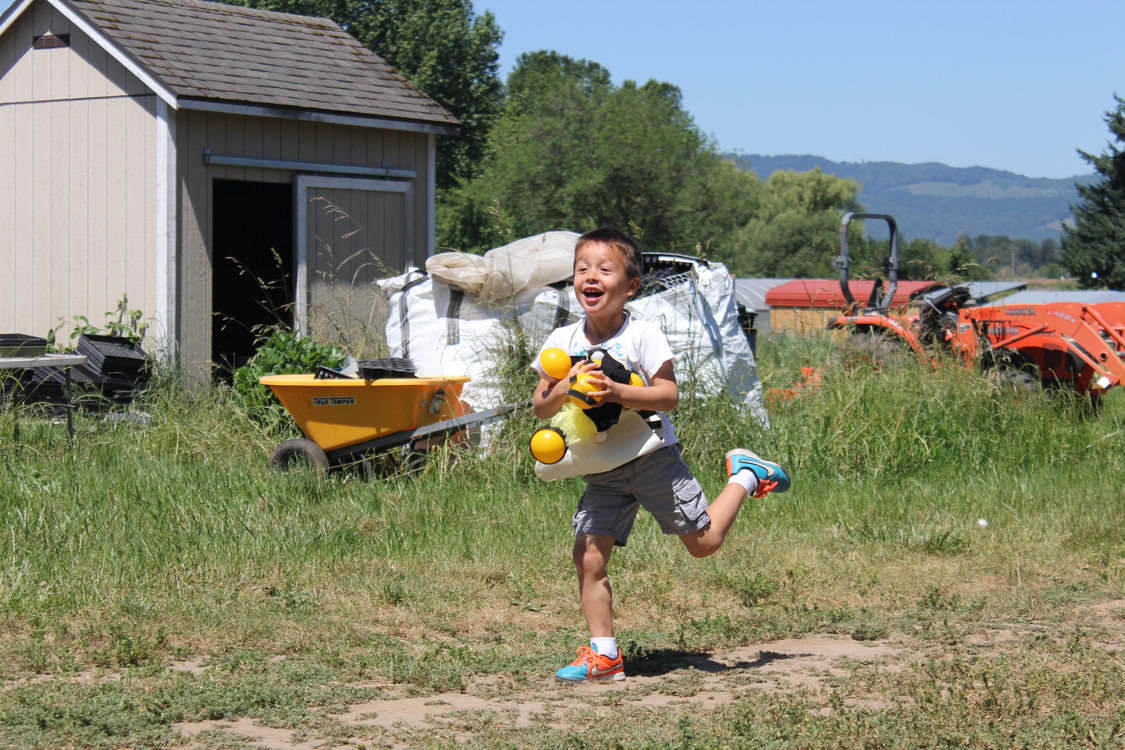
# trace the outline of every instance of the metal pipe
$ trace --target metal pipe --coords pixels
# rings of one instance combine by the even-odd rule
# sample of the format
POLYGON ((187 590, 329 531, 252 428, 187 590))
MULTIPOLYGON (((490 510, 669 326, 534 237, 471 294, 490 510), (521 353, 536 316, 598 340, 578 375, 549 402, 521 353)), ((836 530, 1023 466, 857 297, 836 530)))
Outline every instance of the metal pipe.
POLYGON ((376 167, 317 163, 216 155, 209 149, 203 149, 203 163, 225 166, 287 170, 307 173, 312 172, 334 174, 341 174, 370 177, 397 178, 414 178, 418 175, 415 170, 399 169, 392 169, 384 165, 376 167))

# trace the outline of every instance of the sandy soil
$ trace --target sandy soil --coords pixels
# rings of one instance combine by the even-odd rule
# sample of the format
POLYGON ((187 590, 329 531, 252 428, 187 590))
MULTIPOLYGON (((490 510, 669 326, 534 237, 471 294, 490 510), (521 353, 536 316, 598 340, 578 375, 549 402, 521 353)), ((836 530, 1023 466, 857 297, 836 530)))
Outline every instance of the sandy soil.
MULTIPOLYGON (((797 691, 827 698, 832 689, 829 679, 847 674, 846 665, 866 664, 889 673, 899 671, 923 654, 904 641, 858 641, 845 636, 822 634, 758 644, 707 654, 672 651, 654 654, 638 662, 627 662, 628 678, 624 681, 574 685, 558 683, 549 675, 531 683, 495 676, 471 681, 463 692, 376 700, 355 705, 329 718, 354 731, 352 739, 336 741, 319 736, 310 740, 305 732, 261 726, 251 719, 228 720, 178 724, 175 728, 189 740, 188 748, 245 746, 285 750, 327 750, 335 748, 407 748, 411 732, 440 729, 444 738, 471 739, 474 726, 509 727, 544 727, 577 731, 591 720, 591 711, 608 715, 618 706, 658 708, 672 705, 711 708, 735 701, 755 691, 779 694, 797 691)), ((1103 635, 1092 644, 1112 655, 1125 651, 1125 600, 1118 599, 1078 608, 1071 613, 1074 622, 1097 627, 1103 635)), ((995 624, 978 628, 966 638, 966 647, 997 653, 1013 650, 1042 630, 1026 623, 1013 625, 995 624)), ((844 704, 876 709, 887 705, 878 695, 844 697, 844 704)), ((177 668, 197 672, 202 665, 186 661, 177 668)), ((396 686, 368 684, 364 687, 392 688, 396 686)))
MULTIPOLYGON (((470 685, 465 692, 373 701, 351 706, 347 712, 332 717, 342 723, 375 730, 363 733, 375 747, 387 747, 385 730, 431 729, 445 725, 463 727, 465 712, 483 712, 493 725, 568 727, 568 715, 580 709, 590 710, 592 694, 603 699, 592 703, 603 704, 612 696, 614 704, 656 708, 673 704, 712 707, 737 700, 749 690, 780 692, 802 689, 817 690, 830 676, 842 674, 841 663, 845 660, 875 662, 893 660, 902 651, 884 641, 861 642, 842 636, 819 635, 752 645, 713 654, 666 653, 647 658, 625 681, 574 685, 559 684, 548 676, 541 682, 516 693, 494 680, 481 680, 470 685)), ((297 731, 259 726, 249 719, 181 723, 175 728, 186 737, 197 738, 204 731, 213 743, 218 735, 227 735, 251 746, 281 750, 305 750, 356 747, 362 740, 335 743, 322 739, 304 740, 297 731)))

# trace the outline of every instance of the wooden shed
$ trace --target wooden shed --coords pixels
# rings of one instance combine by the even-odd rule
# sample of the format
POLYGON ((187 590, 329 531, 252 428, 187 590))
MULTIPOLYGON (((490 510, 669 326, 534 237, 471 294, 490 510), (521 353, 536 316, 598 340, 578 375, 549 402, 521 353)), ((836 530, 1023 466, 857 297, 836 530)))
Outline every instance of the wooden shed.
MULTIPOLYGON (((769 308, 769 324, 772 331, 786 330, 802 333, 814 330, 824 330, 829 320, 841 314, 847 305, 838 280, 814 279, 796 279, 773 287, 766 293, 765 300, 769 308)), ((892 302, 892 308, 904 308, 918 294, 940 283, 933 281, 899 281, 892 302)), ((850 286, 853 296, 861 303, 869 297, 875 282, 852 280, 850 286)))
POLYGON ((306 331, 319 325, 365 325, 378 298, 369 281, 423 261, 433 250, 436 135, 458 133, 457 120, 331 21, 193 0, 18 0, 0 18, 0 274, 0 330, 39 335, 80 315, 99 325, 123 298, 151 324, 149 343, 199 381, 209 376, 213 363, 236 364, 252 351, 251 327, 280 319, 306 331))

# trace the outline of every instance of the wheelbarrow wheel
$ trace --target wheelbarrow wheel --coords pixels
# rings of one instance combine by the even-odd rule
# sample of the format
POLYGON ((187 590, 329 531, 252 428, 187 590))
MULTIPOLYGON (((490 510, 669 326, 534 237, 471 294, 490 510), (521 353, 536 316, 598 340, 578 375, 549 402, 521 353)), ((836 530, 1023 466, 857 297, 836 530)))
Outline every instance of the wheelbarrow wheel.
POLYGON ((305 439, 292 439, 283 442, 274 450, 269 460, 269 466, 273 469, 283 470, 298 469, 304 467, 311 467, 318 473, 324 473, 329 469, 330 463, 325 451, 312 441, 305 439))

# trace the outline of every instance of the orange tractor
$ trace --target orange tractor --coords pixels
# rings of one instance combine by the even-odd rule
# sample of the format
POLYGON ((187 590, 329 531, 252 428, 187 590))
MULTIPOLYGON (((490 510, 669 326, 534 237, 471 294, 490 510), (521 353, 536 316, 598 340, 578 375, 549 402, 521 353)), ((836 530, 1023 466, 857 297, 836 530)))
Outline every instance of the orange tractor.
POLYGON ((840 271, 840 289, 848 305, 843 315, 830 319, 828 329, 843 329, 878 346, 904 345, 925 360, 929 347, 942 347, 989 370, 994 368, 1015 381, 1039 382, 1044 388, 1069 388, 1081 395, 1089 395, 1096 405, 1106 390, 1125 381, 1125 302, 983 305, 974 300, 967 286, 947 286, 938 282, 916 294, 903 314, 891 314, 890 307, 900 276, 897 224, 890 215, 852 212, 844 215, 840 227, 840 254, 833 262, 840 271), (890 256, 884 263, 888 282, 877 281, 864 307, 860 307, 849 289, 848 229, 853 220, 884 220, 890 231, 890 256))

